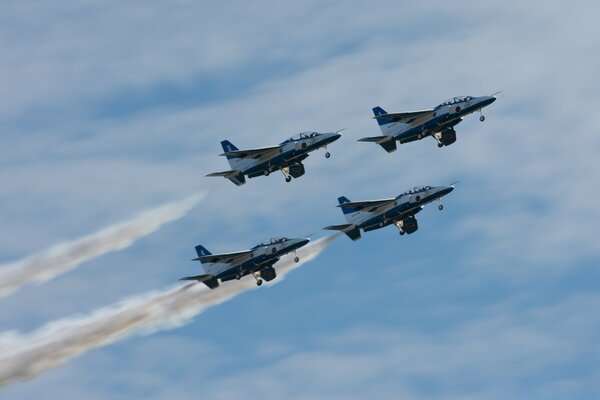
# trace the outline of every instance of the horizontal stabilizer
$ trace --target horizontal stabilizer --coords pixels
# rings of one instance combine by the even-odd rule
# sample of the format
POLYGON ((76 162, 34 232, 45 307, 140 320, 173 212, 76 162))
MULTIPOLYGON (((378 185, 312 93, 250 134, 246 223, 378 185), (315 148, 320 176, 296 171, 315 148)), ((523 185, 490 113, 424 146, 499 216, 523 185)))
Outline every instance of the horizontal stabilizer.
POLYGON ((344 233, 351 239, 355 241, 361 238, 360 231, 360 229, 354 224, 344 224, 340 225, 334 225, 328 226, 322 229, 329 230, 335 230, 340 231, 344 233))
POLYGON ((359 139, 358 141, 363 142, 371 142, 380 143, 384 141, 388 140, 392 137, 390 136, 376 136, 374 137, 367 137, 359 139))
POLYGON ((367 137, 359 139, 358 141, 365 142, 372 142, 376 143, 380 145, 389 153, 394 152, 397 148, 396 142, 393 136, 376 136, 374 137, 367 137))
POLYGON ((206 177, 229 177, 235 175, 239 173, 239 171, 234 170, 231 170, 227 171, 217 172, 211 173, 206 175, 206 177))
POLYGON ((211 274, 204 274, 206 275, 201 275, 185 277, 180 279, 181 280, 193 280, 204 283, 207 286, 211 289, 213 289, 219 286, 219 283, 217 279, 211 274))
POLYGON ((217 172, 211 173, 206 175, 206 177, 224 177, 228 179, 238 186, 240 186, 244 184, 245 183, 245 179, 244 175, 240 172, 236 170, 230 170, 228 171, 217 172))

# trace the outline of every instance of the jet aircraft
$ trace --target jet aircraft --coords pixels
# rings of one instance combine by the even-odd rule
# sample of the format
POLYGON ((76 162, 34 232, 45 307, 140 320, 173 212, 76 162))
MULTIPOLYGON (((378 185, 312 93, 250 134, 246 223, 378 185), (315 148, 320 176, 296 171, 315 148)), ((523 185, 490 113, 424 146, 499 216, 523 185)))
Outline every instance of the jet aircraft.
MULTIPOLYGON (((192 261, 201 261, 205 274, 194 276, 185 277, 180 280, 195 280, 203 283, 210 288, 213 289, 219 286, 219 280, 223 282, 235 279, 239 280, 244 276, 252 274, 258 286, 262 285, 263 280, 270 281, 276 278, 276 272, 273 265, 284 255, 292 252, 295 254, 298 249, 309 243, 309 238, 294 238, 290 239, 284 237, 272 238, 249 249, 232 253, 212 254, 201 245, 195 247, 198 257, 192 261)), ((296 254, 293 261, 298 262, 299 258, 296 254)))
POLYGON ((361 238, 360 229, 366 232, 378 229, 393 224, 398 228, 401 235, 414 233, 419 228, 415 215, 422 210, 426 204, 437 200, 439 204, 437 209, 442 210, 441 198, 455 189, 453 185, 433 187, 429 186, 417 187, 394 198, 368 201, 358 201, 352 202, 344 196, 338 198, 339 205, 348 224, 328 226, 322 229, 341 231, 355 241, 361 238))
POLYGON ((341 137, 340 131, 332 133, 323 133, 311 132, 301 133, 284 141, 279 145, 268 147, 240 150, 229 141, 225 140, 221 142, 224 153, 220 156, 225 156, 231 166, 231 170, 221 172, 209 173, 207 177, 223 176, 239 186, 245 184, 245 177, 252 178, 259 176, 268 176, 272 171, 280 170, 284 175, 286 182, 290 182, 292 178, 298 178, 306 173, 302 161, 308 157, 310 152, 325 147, 325 157, 329 158, 330 154, 327 150, 327 145, 335 141, 341 137))
POLYGON ((432 109, 394 113, 388 113, 380 107, 373 108, 373 112, 383 134, 382 136, 366 137, 358 140, 364 142, 373 142, 380 145, 389 153, 397 149, 396 141, 402 144, 423 139, 428 136, 432 136, 437 141, 438 147, 448 146, 456 141, 456 132, 454 127, 461 122, 463 117, 474 112, 480 112, 480 122, 486 120, 481 110, 495 101, 497 92, 490 96, 482 96, 478 97, 468 96, 455 97, 446 101, 432 109))

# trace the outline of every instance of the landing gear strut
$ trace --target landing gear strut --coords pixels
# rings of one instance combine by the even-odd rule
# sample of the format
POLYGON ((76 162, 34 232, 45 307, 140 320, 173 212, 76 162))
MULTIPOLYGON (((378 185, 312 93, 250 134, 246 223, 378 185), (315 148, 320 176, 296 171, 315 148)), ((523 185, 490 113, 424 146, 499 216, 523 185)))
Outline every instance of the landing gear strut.
POLYGON ((263 281, 260 277, 260 273, 258 272, 254 272, 253 275, 256 280, 256 282, 257 286, 261 286, 263 282, 263 281))
POLYGON ((289 175, 289 167, 284 167, 286 168, 282 168, 281 171, 285 178, 285 181, 289 183, 292 179, 292 177, 293 176, 289 175))
POLYGON ((481 110, 479 110, 480 114, 479 120, 482 122, 485 121, 485 117, 482 113, 481 110))
POLYGON ((438 201, 439 205, 438 206, 438 210, 441 210, 439 211, 443 210, 444 207, 439 198, 438 201))

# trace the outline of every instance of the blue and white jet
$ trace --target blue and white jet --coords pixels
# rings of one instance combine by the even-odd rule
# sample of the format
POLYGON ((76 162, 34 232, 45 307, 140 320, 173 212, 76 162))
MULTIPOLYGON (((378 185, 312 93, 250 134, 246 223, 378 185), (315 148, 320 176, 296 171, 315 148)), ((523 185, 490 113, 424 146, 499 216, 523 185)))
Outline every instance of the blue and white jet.
POLYGON ((486 120, 481 110, 496 100, 496 94, 489 96, 482 96, 478 97, 468 96, 455 97, 446 101, 432 109, 394 113, 388 113, 380 107, 373 108, 373 112, 383 134, 382 136, 366 137, 358 140, 364 142, 373 142, 380 145, 389 153, 397 149, 396 141, 402 144, 419 140, 431 135, 437 142, 438 147, 448 146, 456 141, 456 132, 454 127, 461 122, 463 117, 474 112, 480 112, 480 122, 486 120))
POLYGON ((348 224, 328 226, 322 229, 341 231, 355 241, 361 238, 360 229, 366 232, 382 228, 389 225, 394 224, 399 230, 400 235, 411 234, 417 231, 418 225, 415 215, 422 210, 426 204, 438 200, 438 210, 444 209, 440 199, 454 189, 453 185, 433 187, 429 186, 417 187, 394 198, 368 201, 351 201, 343 196, 338 198, 339 205, 348 224))
POLYGON ((240 150, 229 141, 225 140, 221 142, 224 153, 220 156, 225 156, 231 166, 231 170, 221 172, 209 173, 207 177, 223 176, 239 186, 245 184, 245 177, 252 178, 259 176, 268 176, 272 171, 280 170, 284 175, 286 182, 290 182, 292 178, 298 178, 306 173, 302 161, 308 157, 310 152, 321 148, 325 148, 325 157, 329 158, 330 154, 327 150, 327 146, 341 137, 340 131, 331 133, 308 132, 299 134, 286 140, 279 145, 268 147, 240 150))
MULTIPOLYGON (((284 254, 293 253, 310 242, 309 238, 291 238, 280 237, 270 239, 247 250, 232 253, 212 254, 201 245, 195 247, 198 257, 192 261, 200 261, 204 270, 205 274, 201 275, 185 277, 180 280, 193 280, 201 282, 212 289, 219 287, 219 280, 223 282, 236 279, 238 280, 247 275, 252 274, 258 286, 262 285, 263 280, 270 281, 276 278, 276 273, 274 266, 284 254)), ((298 263, 299 257, 295 254, 294 261, 298 263)))

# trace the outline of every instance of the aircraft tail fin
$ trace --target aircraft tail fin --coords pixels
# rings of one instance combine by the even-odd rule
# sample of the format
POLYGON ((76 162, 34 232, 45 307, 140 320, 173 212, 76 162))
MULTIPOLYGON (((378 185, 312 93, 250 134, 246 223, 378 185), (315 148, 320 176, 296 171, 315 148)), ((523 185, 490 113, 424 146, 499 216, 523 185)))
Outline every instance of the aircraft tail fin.
MULTIPOLYGON (((238 150, 240 150, 228 140, 224 140, 220 142, 223 149, 224 153, 226 153, 238 150)), ((226 155, 227 159, 235 158, 232 156, 227 156, 226 155)))
POLYGON ((193 280, 204 283, 207 286, 211 289, 216 289, 219 285, 218 279, 216 278, 211 274, 203 274, 205 275, 190 276, 179 279, 182 280, 193 280))
POLYGON ((344 224, 340 225, 334 225, 328 226, 322 229, 329 230, 333 230, 340 231, 344 233, 351 239, 354 241, 359 240, 361 237, 360 230, 356 225, 352 224, 344 224))
MULTIPOLYGON (((375 117, 387 114, 387 113, 385 110, 378 106, 377 106, 372 109, 373 112, 375 117)), ((391 122, 382 118, 378 118, 377 121, 380 126, 388 123, 391 122)))
POLYGON ((239 169, 235 167, 237 167, 241 161, 241 158, 235 155, 230 154, 226 154, 232 152, 239 150, 237 147, 228 140, 223 140, 222 142, 221 140, 221 145, 225 154, 226 157, 232 169, 239 169))

